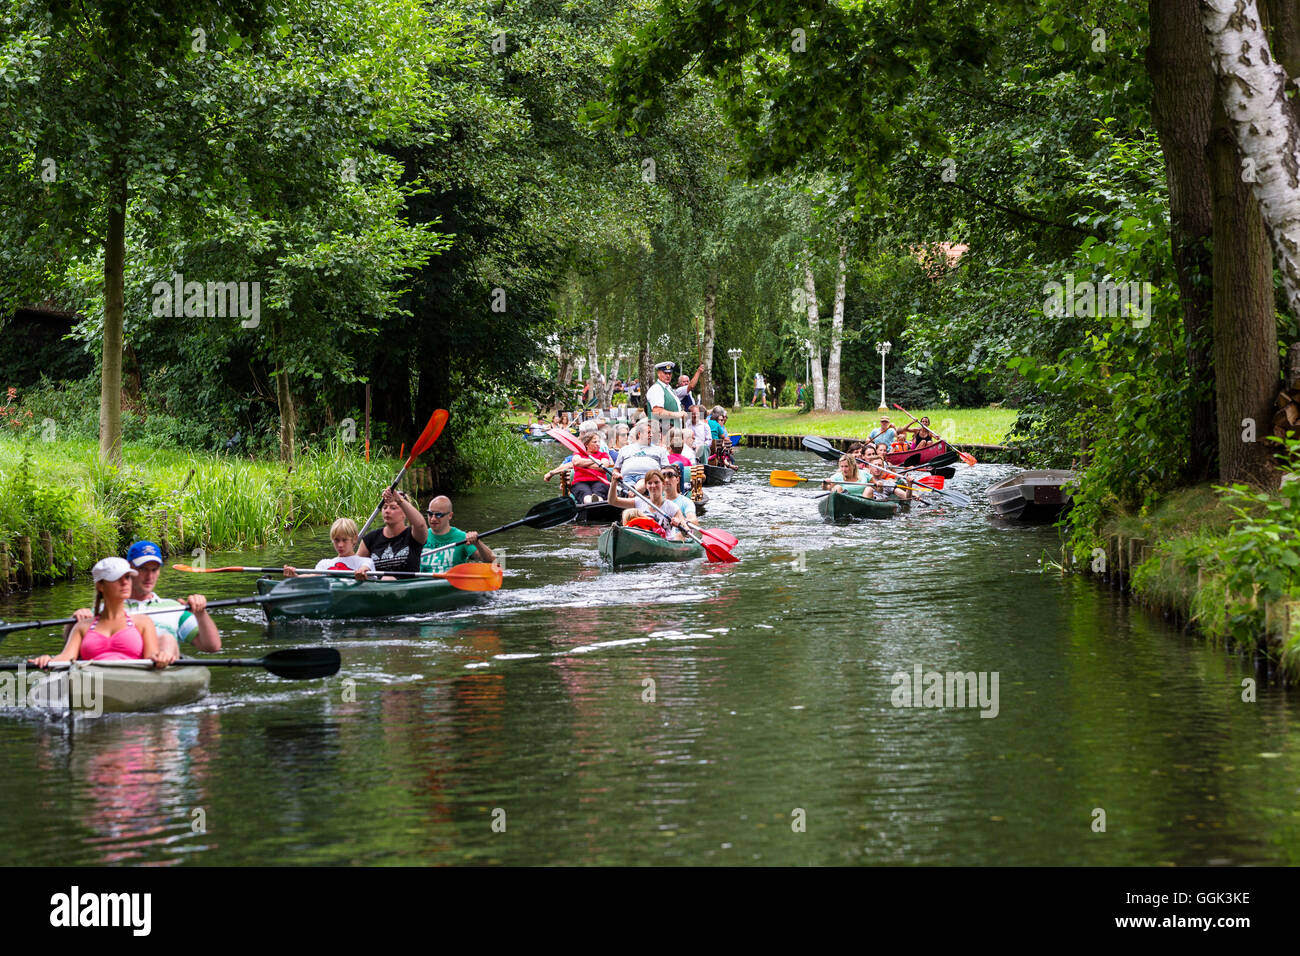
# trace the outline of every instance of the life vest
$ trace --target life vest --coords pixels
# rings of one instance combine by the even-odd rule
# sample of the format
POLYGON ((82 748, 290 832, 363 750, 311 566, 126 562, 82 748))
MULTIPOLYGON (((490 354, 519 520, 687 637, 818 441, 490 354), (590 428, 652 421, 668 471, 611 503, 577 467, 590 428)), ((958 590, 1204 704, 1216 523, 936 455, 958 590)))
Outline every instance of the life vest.
POLYGON ((628 520, 626 527, 652 532, 662 538, 667 536, 664 531, 651 517, 639 516, 628 520))

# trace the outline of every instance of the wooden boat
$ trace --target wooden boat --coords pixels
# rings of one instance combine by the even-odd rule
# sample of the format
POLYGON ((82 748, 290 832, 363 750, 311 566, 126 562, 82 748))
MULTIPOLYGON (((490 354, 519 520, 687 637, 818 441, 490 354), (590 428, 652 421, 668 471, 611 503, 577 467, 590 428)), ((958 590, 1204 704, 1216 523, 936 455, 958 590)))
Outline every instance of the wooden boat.
POLYGON ((606 524, 620 520, 623 510, 602 500, 594 503, 578 504, 574 522, 581 524, 606 524))
POLYGON ((736 473, 737 469, 724 466, 712 465, 704 464, 705 478, 704 485, 707 487, 729 484, 736 473))
POLYGON ((39 678, 29 691, 29 703, 40 708, 81 713, 92 712, 113 713, 144 712, 192 703, 208 693, 211 672, 205 667, 189 666, 154 669, 151 662, 132 660, 111 660, 96 662, 76 661, 70 666, 39 678))
POLYGON ((1055 521, 1072 506, 1072 497, 1061 487, 1075 479, 1075 472, 1068 470, 1030 470, 1014 475, 989 489, 988 496, 994 512, 998 517, 1028 522, 1055 521))
MULTIPOLYGON (((401 616, 441 611, 482 602, 490 592, 461 591, 443 579, 412 579, 358 582, 350 578, 330 577, 330 600, 327 608, 307 614, 285 612, 282 605, 271 603, 263 605, 269 621, 292 619, 353 619, 401 616)), ((258 594, 268 594, 280 581, 262 577, 257 582, 258 594)))
POLYGON ((893 465, 909 467, 926 464, 939 457, 949 454, 948 448, 945 442, 940 442, 922 449, 913 451, 905 450, 891 453, 886 455, 887 462, 893 465))
POLYGON ((623 567, 653 563, 690 561, 704 556, 704 549, 693 541, 671 542, 651 532, 615 525, 601 533, 598 544, 599 554, 604 561, 615 569, 623 567))
POLYGON ((860 495, 836 492, 832 492, 819 499, 818 506, 819 512, 823 517, 833 521, 844 521, 856 519, 883 519, 893 517, 900 509, 902 502, 864 498, 860 495))

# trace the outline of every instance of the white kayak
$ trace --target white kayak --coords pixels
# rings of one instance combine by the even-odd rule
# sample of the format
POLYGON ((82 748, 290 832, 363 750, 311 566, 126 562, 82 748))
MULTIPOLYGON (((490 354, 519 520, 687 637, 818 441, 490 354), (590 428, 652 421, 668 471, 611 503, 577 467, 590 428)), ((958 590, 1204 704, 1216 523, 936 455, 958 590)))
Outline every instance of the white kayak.
POLYGON ((42 676, 32 684, 27 697, 30 704, 39 708, 90 714, 150 711, 194 702, 207 694, 210 681, 210 669, 199 666, 174 666, 161 670, 155 669, 151 662, 135 660, 65 663, 61 670, 42 676))

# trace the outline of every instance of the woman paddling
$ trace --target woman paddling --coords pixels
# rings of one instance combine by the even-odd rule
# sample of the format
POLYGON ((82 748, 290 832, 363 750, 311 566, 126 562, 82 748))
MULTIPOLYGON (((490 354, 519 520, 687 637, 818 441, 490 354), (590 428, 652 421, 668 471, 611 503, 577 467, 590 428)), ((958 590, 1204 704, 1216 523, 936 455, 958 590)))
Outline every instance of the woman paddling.
POLYGON ((402 494, 388 487, 383 493, 382 518, 384 523, 382 527, 368 533, 357 549, 358 556, 371 558, 378 572, 404 571, 413 572, 419 570, 420 556, 429 528, 423 514, 402 494))
POLYGON ((658 525, 668 540, 674 541, 682 539, 681 529, 687 526, 680 507, 665 498, 665 486, 663 474, 658 468, 647 471, 644 477, 647 498, 653 503, 653 507, 647 504, 640 498, 622 498, 616 492, 617 482, 623 477, 616 469, 613 473, 607 499, 610 504, 623 509, 635 509, 640 515, 650 518, 658 525))
POLYGON ((157 668, 165 668, 170 661, 160 654, 158 636, 154 624, 147 615, 131 615, 126 612, 125 603, 132 591, 132 579, 136 573, 124 558, 108 556, 91 568, 96 591, 92 616, 78 621, 73 628, 62 651, 56 656, 42 655, 28 661, 38 668, 46 668, 50 662, 151 659, 157 668))

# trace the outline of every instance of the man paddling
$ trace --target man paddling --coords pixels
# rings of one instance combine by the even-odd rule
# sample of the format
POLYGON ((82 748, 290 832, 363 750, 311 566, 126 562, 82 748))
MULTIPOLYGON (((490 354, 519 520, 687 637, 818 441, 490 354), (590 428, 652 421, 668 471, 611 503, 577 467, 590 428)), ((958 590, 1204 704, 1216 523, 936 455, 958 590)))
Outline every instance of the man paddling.
MULTIPOLYGON (((158 634, 160 658, 169 662, 179 659, 181 642, 190 641, 196 651, 211 653, 221 651, 222 642, 215 620, 207 613, 205 594, 191 594, 183 602, 160 598, 154 591, 160 576, 163 560, 161 550, 156 543, 145 540, 133 542, 128 551, 127 562, 135 572, 131 579, 131 595, 125 602, 125 612, 131 616, 153 610, 174 609, 171 613, 150 615, 158 634)), ((83 608, 74 613, 75 618, 89 620, 93 616, 91 610, 83 608)), ((65 638, 76 624, 65 627, 65 638)))
POLYGON ((491 563, 496 560, 495 552, 479 539, 477 532, 464 532, 452 526, 453 513, 451 500, 445 496, 437 496, 430 501, 425 515, 428 519, 429 525, 424 547, 419 557, 419 571, 424 572, 442 573, 456 565, 475 560, 491 563))

